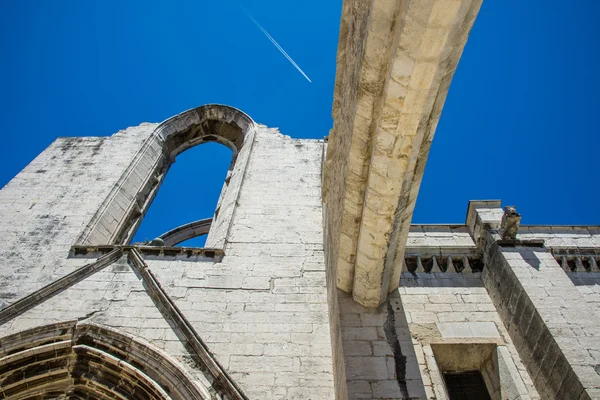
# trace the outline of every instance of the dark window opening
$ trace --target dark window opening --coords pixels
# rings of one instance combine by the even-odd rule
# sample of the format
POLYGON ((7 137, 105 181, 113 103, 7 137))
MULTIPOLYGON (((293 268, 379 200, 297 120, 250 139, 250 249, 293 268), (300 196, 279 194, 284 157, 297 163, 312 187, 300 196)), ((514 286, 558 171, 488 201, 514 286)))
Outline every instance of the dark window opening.
POLYGON ((485 384, 482 374, 478 371, 470 371, 468 372, 448 373, 444 373, 444 377, 449 397, 450 400, 490 400, 490 396, 485 384))
MULTIPOLYGON (((232 159, 232 151, 225 146, 214 142, 210 142, 190 148, 177 156, 176 161, 172 164, 153 201, 133 238, 132 243, 148 242, 173 229, 191 222, 212 217, 215 211, 232 159)), ((186 240, 176 245, 183 247, 204 247, 207 235, 200 235, 186 240)))

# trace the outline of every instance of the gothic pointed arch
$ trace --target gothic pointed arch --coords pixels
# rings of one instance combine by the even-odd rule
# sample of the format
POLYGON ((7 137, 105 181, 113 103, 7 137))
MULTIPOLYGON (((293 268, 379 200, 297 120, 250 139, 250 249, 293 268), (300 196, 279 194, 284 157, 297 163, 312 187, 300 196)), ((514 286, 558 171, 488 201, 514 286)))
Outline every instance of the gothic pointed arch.
POLYGON ((88 398, 95 399, 172 400, 211 399, 209 390, 191 377, 176 360, 150 344, 135 338, 131 335, 100 325, 68 321, 38 327, 17 333, 0 339, 0 397, 14 399, 88 398))
POLYGON ((128 244, 133 236, 175 157, 182 152, 198 144, 209 142, 217 142, 230 148, 233 153, 232 160, 208 234, 206 246, 219 249, 224 248, 243 177, 248 161, 254 137, 255 122, 247 115, 241 111, 225 105, 209 104, 189 110, 170 118, 159 124, 144 142, 130 164, 121 176, 77 241, 76 245, 128 244))

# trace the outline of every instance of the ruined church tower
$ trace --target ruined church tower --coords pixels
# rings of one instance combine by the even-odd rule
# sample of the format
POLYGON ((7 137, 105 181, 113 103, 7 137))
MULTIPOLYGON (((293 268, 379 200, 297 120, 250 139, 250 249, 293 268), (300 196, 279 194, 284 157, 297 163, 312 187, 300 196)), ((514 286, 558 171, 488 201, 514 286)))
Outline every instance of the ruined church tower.
POLYGON ((105 137, 58 138, 0 191, 0 231, 4 240, 0 255, 0 399, 439 399, 600 399, 600 226, 522 226, 517 210, 494 200, 468 202, 465 222, 453 225, 410 225, 430 146, 452 78, 482 0, 443 0, 395 2, 344 0, 342 12, 333 107, 334 127, 324 140, 294 139, 256 122, 242 111, 228 106, 210 104, 191 109, 157 124, 145 123, 105 137), (175 227, 149 243, 131 243, 134 235, 175 158, 190 147, 216 141, 232 150, 233 158, 213 217, 175 227), (205 248, 181 247, 183 241, 206 233, 205 248))

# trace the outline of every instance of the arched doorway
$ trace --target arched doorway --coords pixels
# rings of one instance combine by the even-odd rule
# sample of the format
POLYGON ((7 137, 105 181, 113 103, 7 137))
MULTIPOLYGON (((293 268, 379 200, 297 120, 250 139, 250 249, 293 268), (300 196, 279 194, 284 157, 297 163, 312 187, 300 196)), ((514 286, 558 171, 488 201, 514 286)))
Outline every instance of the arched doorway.
POLYGON ((180 367, 177 361, 153 346, 136 339, 132 336, 114 329, 93 324, 78 324, 75 320, 38 327, 11 335, 0 339, 0 398, 17 399, 103 399, 166 400, 211 399, 208 389, 192 379, 188 373, 180 367))

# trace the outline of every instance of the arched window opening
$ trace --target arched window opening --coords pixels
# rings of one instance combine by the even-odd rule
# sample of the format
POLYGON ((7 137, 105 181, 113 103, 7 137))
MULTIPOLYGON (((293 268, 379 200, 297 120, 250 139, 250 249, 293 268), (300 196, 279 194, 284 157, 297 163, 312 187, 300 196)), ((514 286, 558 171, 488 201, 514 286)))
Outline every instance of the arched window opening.
POLYGON ((179 222, 187 226, 186 231, 172 237, 178 243, 196 236, 194 229, 198 224, 205 226, 206 221, 199 223, 203 219, 213 216, 206 246, 216 249, 224 249, 240 190, 245 170, 249 160, 253 141, 255 124, 249 116, 232 107, 214 104, 209 104, 183 112, 159 124, 145 141, 80 236, 74 247, 124 245, 149 239, 156 246, 164 246, 163 240, 156 237, 184 227, 179 222), (224 148, 202 146, 179 160, 172 168, 185 170, 185 167, 177 166, 185 163, 186 157, 195 160, 206 156, 189 156, 197 152, 210 154, 210 159, 217 163, 219 159, 227 166, 220 171, 227 171, 227 176, 215 171, 217 165, 208 165, 195 175, 185 174, 186 178, 178 182, 167 174, 175 158, 186 150, 199 144, 216 142, 229 148, 233 154, 223 155, 224 148), (142 229, 138 229, 165 178, 181 190, 175 191, 181 195, 163 211, 152 210, 152 214, 159 214, 168 222, 163 229, 146 228, 147 221, 142 229), (205 196, 210 180, 219 181, 215 193, 219 200, 217 207, 213 207, 207 215, 188 215, 182 218, 174 215, 176 211, 209 210, 197 205, 204 200, 215 203, 215 197, 205 196), (181 203, 185 198, 192 203, 184 208, 181 203))
POLYGON ((209 142, 191 148, 179 154, 166 175, 164 180, 134 237, 132 242, 149 242, 160 237, 166 246, 204 247, 208 230, 226 179, 232 160, 233 152, 227 147, 215 142, 209 142))

